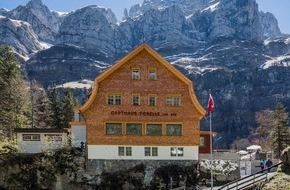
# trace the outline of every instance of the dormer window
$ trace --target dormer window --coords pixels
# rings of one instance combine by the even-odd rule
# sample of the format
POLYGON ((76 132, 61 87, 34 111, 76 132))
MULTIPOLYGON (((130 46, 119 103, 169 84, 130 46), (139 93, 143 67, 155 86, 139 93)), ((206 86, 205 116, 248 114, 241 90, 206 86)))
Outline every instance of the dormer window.
POLYGON ((140 69, 138 68, 133 68, 132 71, 132 79, 135 80, 139 80, 140 78, 140 69))

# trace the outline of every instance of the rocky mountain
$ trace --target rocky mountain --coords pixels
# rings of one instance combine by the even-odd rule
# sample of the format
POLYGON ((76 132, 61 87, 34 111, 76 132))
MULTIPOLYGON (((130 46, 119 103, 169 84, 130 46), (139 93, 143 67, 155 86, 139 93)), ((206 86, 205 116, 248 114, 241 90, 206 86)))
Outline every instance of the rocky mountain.
MULTIPOLYGON (((133 6, 129 12, 125 11, 125 20, 118 22, 112 10, 92 5, 81 8, 66 15, 62 16, 50 10, 39 0, 32 0, 25 6, 20 6, 12 10, 0 9, 1 16, 0 21, 0 42, 14 47, 16 51, 21 52, 31 58, 23 65, 29 77, 38 80, 46 87, 53 85, 62 85, 74 81, 92 80, 128 52, 145 41, 154 48, 170 62, 193 81, 195 90, 199 100, 206 108, 209 88, 214 96, 216 108, 212 115, 213 128, 219 135, 218 145, 223 146, 227 145, 237 138, 248 137, 250 128, 256 127, 254 113, 267 108, 273 109, 278 101, 283 102, 286 107, 290 108, 290 83, 290 36, 281 34, 277 21, 271 13, 261 13, 255 0, 165 0, 145 0, 142 4, 133 6), (44 47, 44 42, 50 43, 52 47, 48 46, 44 47)), ((208 118, 205 118, 201 126, 205 130, 209 128, 208 118)))
POLYGON ((18 20, 14 20, 0 15, 0 36, 3 36, 0 41, 0 42, 4 44, 8 44, 12 46, 18 54, 21 57, 25 58, 25 56, 31 54, 31 53, 35 53, 43 49, 42 45, 39 43, 38 38, 30 24, 24 21, 18 20))
POLYGON ((262 25, 262 29, 264 38, 274 38, 278 36, 281 36, 281 32, 278 26, 278 22, 277 20, 272 13, 267 12, 265 13, 261 11, 259 15, 260 16, 260 20, 262 25))
POLYGON ((34 31, 37 35, 40 40, 45 42, 54 44, 56 34, 58 33, 59 28, 62 19, 61 16, 56 13, 49 10, 48 7, 43 4, 41 0, 32 0, 28 2, 26 6, 21 6, 21 5, 14 9, 10 11, 4 12, 4 16, 6 16, 9 18, 16 20, 20 20, 28 22, 32 27, 34 31))

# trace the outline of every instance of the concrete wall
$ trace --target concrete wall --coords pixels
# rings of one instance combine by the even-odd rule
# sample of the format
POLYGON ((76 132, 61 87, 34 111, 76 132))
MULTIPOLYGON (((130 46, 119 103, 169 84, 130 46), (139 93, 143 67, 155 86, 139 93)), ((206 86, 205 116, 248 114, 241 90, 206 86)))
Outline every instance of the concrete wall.
POLYGON ((83 144, 85 147, 86 143, 86 126, 84 125, 71 125, 71 142, 73 147, 81 147, 81 143, 83 142, 85 144, 83 144))
POLYGON ((17 133, 17 138, 18 152, 21 153, 38 153, 45 150, 54 149, 60 148, 66 146, 68 142, 67 141, 67 133, 48 133, 50 132, 42 133, 36 133, 28 132, 26 133, 17 133), (35 134, 40 135, 40 139, 38 140, 30 140, 32 141, 27 140, 23 140, 23 135, 28 135, 31 134, 35 134), (49 141, 46 139, 46 135, 61 135, 61 141, 59 141, 53 140, 49 141))

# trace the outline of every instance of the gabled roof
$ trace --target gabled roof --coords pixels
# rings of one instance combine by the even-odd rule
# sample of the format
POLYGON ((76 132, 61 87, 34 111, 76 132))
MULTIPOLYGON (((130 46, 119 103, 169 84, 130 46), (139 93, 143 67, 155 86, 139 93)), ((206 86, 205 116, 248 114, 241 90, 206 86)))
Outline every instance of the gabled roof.
POLYGON ((109 68, 95 79, 94 83, 94 87, 91 95, 87 102, 81 107, 80 112, 84 112, 89 108, 96 96, 98 88, 98 84, 108 76, 114 72, 123 65, 133 58, 139 53, 144 50, 146 51, 160 63, 164 66, 186 84, 187 84, 189 88, 189 92, 191 96, 191 99, 196 108, 201 115, 202 118, 206 113, 205 109, 200 105, 194 93, 192 81, 189 79, 183 74, 168 62, 154 50, 145 43, 143 43, 116 63, 109 68))

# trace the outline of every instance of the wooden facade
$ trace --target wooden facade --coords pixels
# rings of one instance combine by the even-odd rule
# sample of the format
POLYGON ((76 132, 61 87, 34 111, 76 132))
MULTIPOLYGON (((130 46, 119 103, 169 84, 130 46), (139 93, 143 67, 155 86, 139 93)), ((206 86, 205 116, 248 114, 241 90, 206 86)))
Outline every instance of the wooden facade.
POLYGON ((88 101, 79 109, 85 119, 86 127, 86 140, 88 147, 88 159, 98 159, 105 158, 106 151, 108 151, 107 155, 116 154, 118 157, 118 147, 133 147, 132 151, 136 150, 137 156, 133 151, 128 159, 136 159, 144 157, 143 150, 137 150, 152 147, 157 147, 159 153, 154 159, 170 159, 170 149, 172 153, 172 147, 181 147, 180 150, 184 151, 184 159, 197 159, 200 136, 200 120, 205 116, 205 111, 198 101, 195 95, 192 82, 151 48, 146 44, 142 44, 95 79, 93 90, 88 101), (102 151, 103 157, 98 154, 102 151), (186 149, 190 152, 186 154, 186 149))

